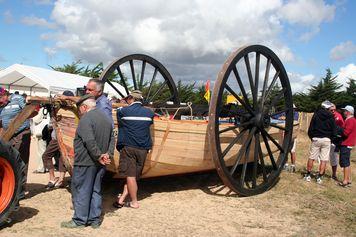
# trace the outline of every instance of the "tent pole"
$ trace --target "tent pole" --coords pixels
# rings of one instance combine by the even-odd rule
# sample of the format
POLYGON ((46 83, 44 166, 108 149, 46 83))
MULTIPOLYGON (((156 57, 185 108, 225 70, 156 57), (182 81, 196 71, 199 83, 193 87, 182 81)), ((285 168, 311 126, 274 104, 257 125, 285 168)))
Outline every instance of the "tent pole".
POLYGON ((34 87, 39 84, 38 83, 34 84, 34 85, 30 87, 30 97, 32 95, 32 91, 33 87, 34 87))

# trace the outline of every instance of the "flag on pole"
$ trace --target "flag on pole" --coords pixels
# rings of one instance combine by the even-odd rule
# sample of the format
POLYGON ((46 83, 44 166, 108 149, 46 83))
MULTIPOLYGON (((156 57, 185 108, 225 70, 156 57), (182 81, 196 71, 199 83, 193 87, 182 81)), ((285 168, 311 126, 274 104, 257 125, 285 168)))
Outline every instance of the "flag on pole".
POLYGON ((210 81, 209 79, 206 83, 205 88, 205 92, 204 97, 208 102, 209 104, 210 100, 210 81))

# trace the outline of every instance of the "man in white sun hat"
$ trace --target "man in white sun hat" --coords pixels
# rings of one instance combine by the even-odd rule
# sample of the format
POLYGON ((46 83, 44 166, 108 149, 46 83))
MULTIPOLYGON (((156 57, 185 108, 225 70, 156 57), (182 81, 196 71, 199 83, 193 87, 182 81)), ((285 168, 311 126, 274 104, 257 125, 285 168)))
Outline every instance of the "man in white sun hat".
POLYGON ((354 117, 354 107, 349 105, 348 105, 343 108, 343 113, 345 117, 344 130, 342 135, 343 139, 340 149, 340 165, 344 170, 344 176, 343 181, 339 183, 340 186, 345 187, 349 187, 351 184, 351 174, 350 159, 352 147, 354 147, 356 143, 356 120, 354 117))

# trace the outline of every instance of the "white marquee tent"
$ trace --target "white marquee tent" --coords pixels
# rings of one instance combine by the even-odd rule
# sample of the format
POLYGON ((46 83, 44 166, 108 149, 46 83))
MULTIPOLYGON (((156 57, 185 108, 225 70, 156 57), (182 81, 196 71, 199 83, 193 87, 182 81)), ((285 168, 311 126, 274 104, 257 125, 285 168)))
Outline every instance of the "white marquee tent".
MULTIPOLYGON (((56 71, 48 69, 17 64, 14 64, 7 68, 0 71, 0 85, 11 92, 18 91, 21 93, 25 93, 34 96, 47 96, 61 93, 65 90, 71 90, 74 94, 77 88, 85 86, 90 78, 78 75, 56 71)), ((114 97, 120 98, 119 94, 109 85, 105 84, 104 92, 108 93, 109 97, 116 96, 114 97)), ((125 95, 125 89, 117 83, 113 83, 116 88, 123 94, 125 95)))

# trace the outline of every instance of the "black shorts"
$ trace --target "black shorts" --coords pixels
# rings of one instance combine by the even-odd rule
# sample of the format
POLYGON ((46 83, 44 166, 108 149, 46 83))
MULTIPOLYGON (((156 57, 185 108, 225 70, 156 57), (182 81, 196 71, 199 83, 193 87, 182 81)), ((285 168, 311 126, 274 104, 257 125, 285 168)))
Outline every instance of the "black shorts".
POLYGON ((346 146, 341 146, 340 149, 340 155, 339 162, 341 167, 349 167, 350 165, 351 148, 349 148, 346 146))
POLYGON ((147 155, 148 151, 149 150, 136 148, 133 147, 125 146, 120 150, 119 171, 119 175, 123 177, 135 177, 139 179, 142 173, 142 172, 147 155))

